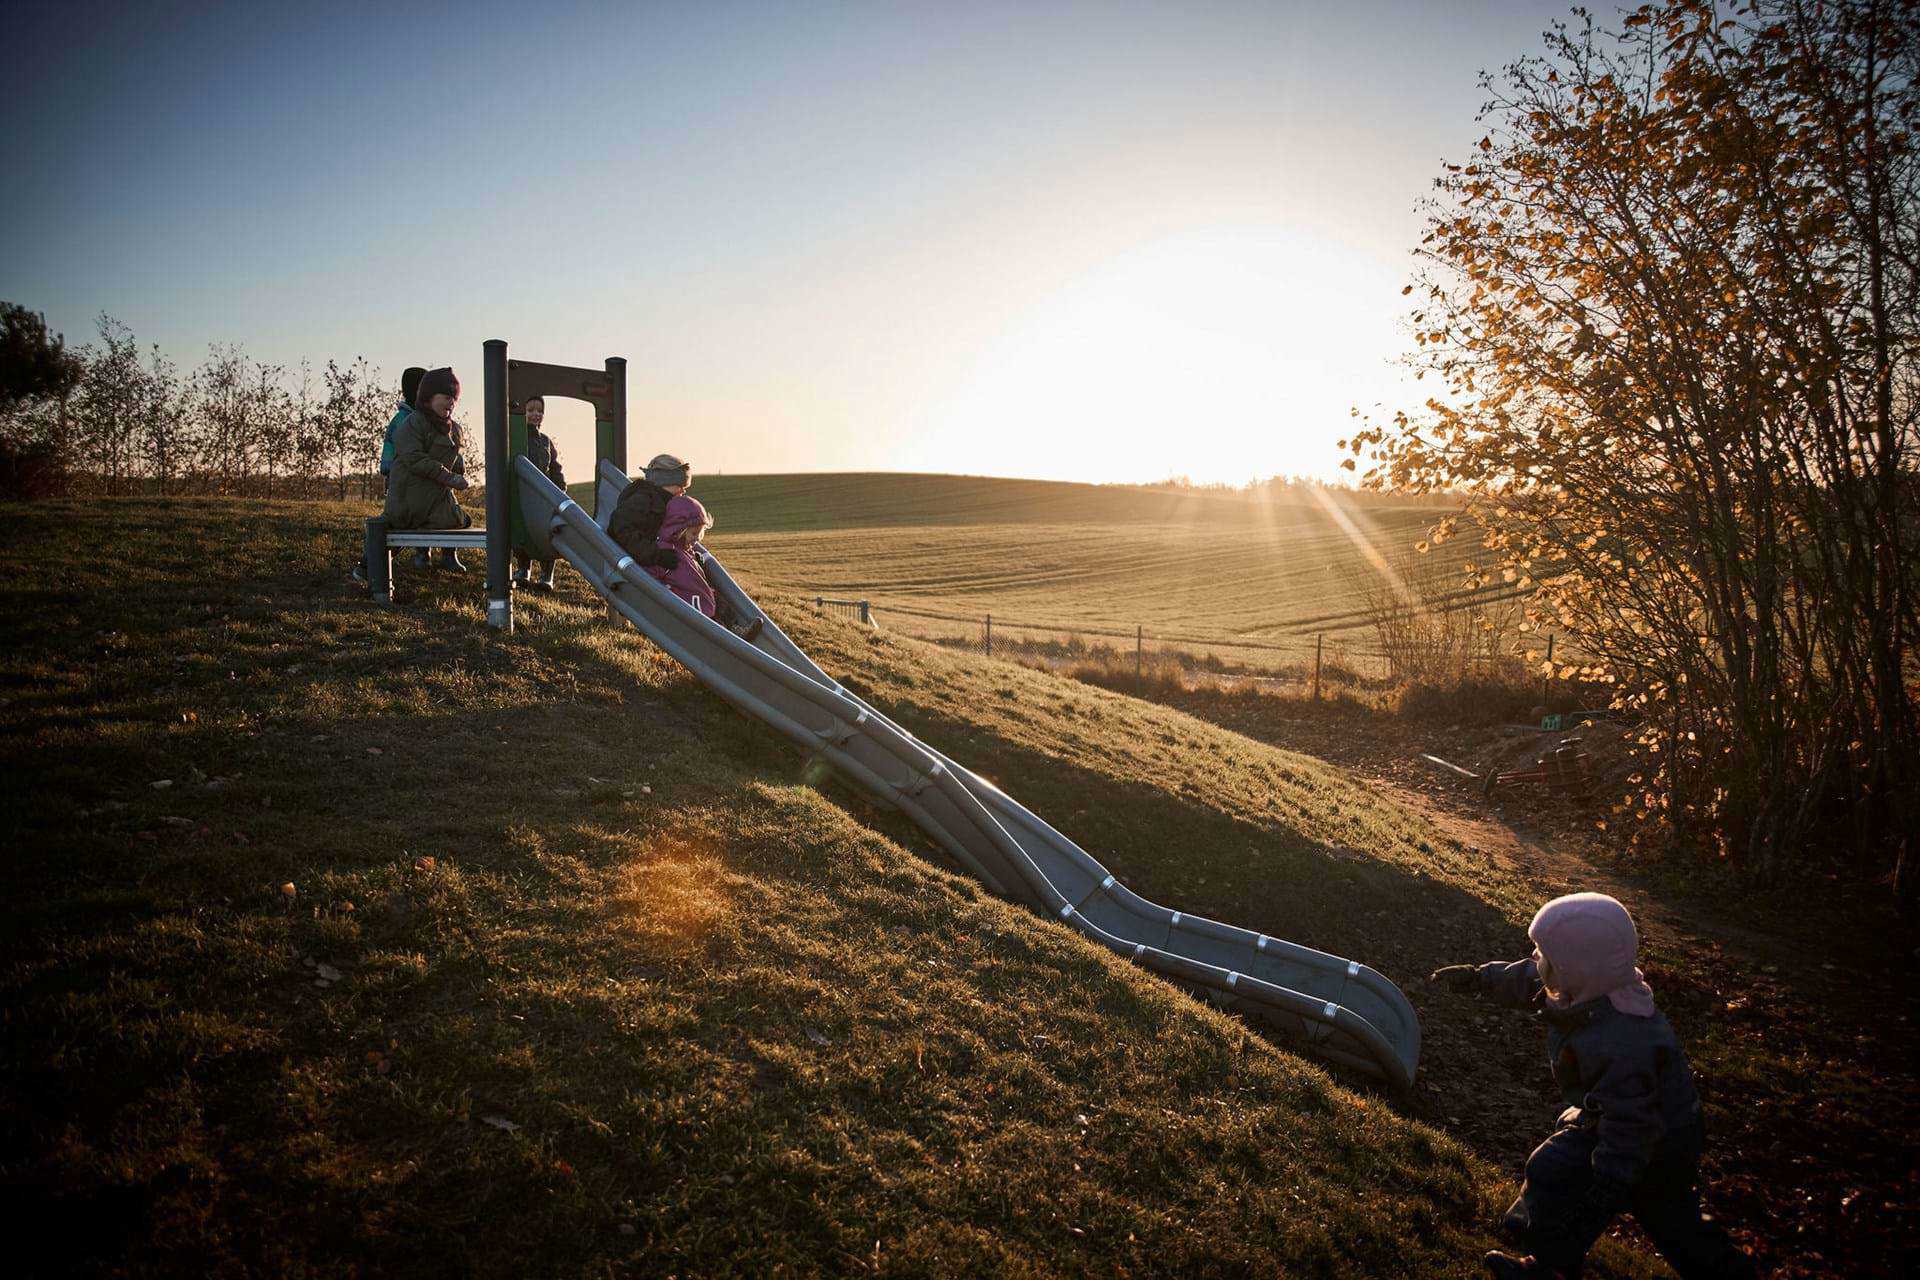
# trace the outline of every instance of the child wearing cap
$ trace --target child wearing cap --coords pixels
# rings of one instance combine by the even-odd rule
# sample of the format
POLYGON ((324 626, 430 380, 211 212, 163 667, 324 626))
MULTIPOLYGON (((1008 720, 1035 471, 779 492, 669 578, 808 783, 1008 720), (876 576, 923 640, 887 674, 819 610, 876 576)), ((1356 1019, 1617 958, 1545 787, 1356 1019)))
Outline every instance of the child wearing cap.
POLYGON ((760 618, 742 622, 724 600, 720 600, 702 568, 707 553, 701 541, 713 523, 704 505, 686 493, 691 483, 691 465, 669 454, 656 456, 645 469, 645 481, 668 496, 655 537, 655 554, 647 564, 647 573, 664 583, 677 596, 705 615, 716 619, 751 642, 763 628, 760 618))
POLYGON ((1500 1280, 1578 1276, 1587 1253, 1615 1216, 1629 1210, 1682 1279, 1755 1276, 1754 1263, 1699 1211, 1699 1166, 1705 1143, 1701 1106, 1683 1048, 1636 965, 1637 933, 1626 907, 1603 893, 1578 893, 1554 899, 1540 909, 1528 929, 1536 950, 1522 961, 1447 966, 1432 973, 1431 981, 1538 1013, 1546 1025, 1549 1065, 1566 1106, 1554 1131, 1526 1162, 1522 1191, 1502 1222, 1527 1248, 1527 1257, 1489 1252, 1484 1264, 1500 1280))
MULTIPOLYGON (((525 400, 523 408, 527 430, 525 456, 564 492, 566 483, 557 448, 551 438, 540 429, 544 420, 544 397, 536 395, 525 400)), ((528 586, 547 593, 554 590, 558 561, 532 562, 526 549, 515 547, 512 552, 514 567, 512 582, 515 586, 528 586), (529 576, 529 563, 538 563, 540 572, 529 576)))

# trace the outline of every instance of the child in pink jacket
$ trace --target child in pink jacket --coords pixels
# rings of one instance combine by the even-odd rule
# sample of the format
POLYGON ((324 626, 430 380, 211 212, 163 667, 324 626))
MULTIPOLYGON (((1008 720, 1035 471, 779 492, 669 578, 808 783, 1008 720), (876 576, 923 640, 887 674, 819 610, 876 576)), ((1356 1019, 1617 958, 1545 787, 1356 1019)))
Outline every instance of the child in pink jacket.
POLYGON ((669 501, 656 538, 657 545, 677 552, 677 563, 670 569, 650 565, 646 571, 668 586, 673 593, 709 617, 715 617, 717 609, 716 595, 702 568, 700 557, 705 553, 700 541, 713 524, 702 503, 681 491, 669 501))
POLYGON ((649 565, 646 572, 664 583, 674 594, 706 616, 718 620, 751 642, 763 628, 757 617, 741 625, 733 610, 720 601, 703 568, 706 551, 701 541, 713 524, 705 506, 685 492, 691 481, 690 466, 664 454, 648 466, 646 477, 672 494, 662 518, 655 544, 675 553, 676 562, 671 568, 649 565))

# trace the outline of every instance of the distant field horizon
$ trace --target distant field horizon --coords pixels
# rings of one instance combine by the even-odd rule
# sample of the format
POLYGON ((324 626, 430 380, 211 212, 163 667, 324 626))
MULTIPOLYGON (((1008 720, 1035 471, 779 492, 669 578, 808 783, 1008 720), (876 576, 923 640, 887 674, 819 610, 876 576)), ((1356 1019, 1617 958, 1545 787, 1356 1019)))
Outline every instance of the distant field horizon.
MULTIPOLYGON (((970 634, 992 613, 997 628, 1132 640, 1139 628, 1150 642, 1196 648, 1243 645, 1264 661, 1295 659, 1312 650, 1316 633, 1353 652, 1374 648, 1363 592, 1381 564, 1401 557, 1454 505, 1374 500, 1334 489, 1282 495, 902 472, 703 475, 696 471, 693 490, 716 520, 709 542, 728 564, 766 595, 805 599, 817 596, 869 600, 883 623, 926 635, 970 634)), ((1449 570, 1465 559, 1471 538, 1447 552, 1449 570)))
MULTIPOLYGON (((1025 523, 1139 522, 1146 521, 1265 523, 1270 508, 1322 507, 1309 491, 1188 487, 1165 482, 1087 482, 932 472, 864 471, 702 473, 695 462, 693 493, 712 509, 740 507, 726 527, 742 532, 887 524, 976 523, 1007 520, 1025 523)), ((1455 509, 1458 503, 1326 486, 1317 491, 1347 509, 1420 512, 1430 520, 1455 509)))

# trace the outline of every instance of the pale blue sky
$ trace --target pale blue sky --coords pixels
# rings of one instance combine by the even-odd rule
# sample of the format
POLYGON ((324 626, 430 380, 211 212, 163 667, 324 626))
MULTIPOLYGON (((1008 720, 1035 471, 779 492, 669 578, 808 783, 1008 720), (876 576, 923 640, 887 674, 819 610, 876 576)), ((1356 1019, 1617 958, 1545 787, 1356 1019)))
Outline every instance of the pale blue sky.
MULTIPOLYGON (((1533 51, 1562 6, 1536 3, 1101 4, 97 5, 12 0, 1 22, 15 75, 0 150, 10 190, 0 209, 0 297, 31 306, 78 342, 104 309, 190 365, 210 342, 236 341, 273 362, 366 355, 394 376, 407 363, 453 363, 478 413, 480 341, 498 335, 527 359, 593 364, 627 355, 636 453, 673 449, 706 470, 913 469, 1100 480, 1332 471, 1348 408, 1410 395, 1392 371, 1421 200, 1445 157, 1462 157, 1476 138, 1477 72, 1533 51)), ((561 410, 562 448, 589 449, 582 415, 561 410)))

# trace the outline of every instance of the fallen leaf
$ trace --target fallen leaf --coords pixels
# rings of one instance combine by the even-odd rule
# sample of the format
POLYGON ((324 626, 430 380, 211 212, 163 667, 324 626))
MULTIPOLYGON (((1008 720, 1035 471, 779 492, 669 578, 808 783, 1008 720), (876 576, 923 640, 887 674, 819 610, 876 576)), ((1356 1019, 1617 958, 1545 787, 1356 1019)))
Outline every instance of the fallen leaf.
POLYGON ((378 747, 370 747, 366 749, 366 754, 373 756, 379 756, 384 754, 383 749, 378 747))
POLYGON ((152 789, 159 790, 170 788, 173 784, 172 779, 162 779, 152 782, 150 785, 152 789))
POLYGON ((286 882, 281 886, 280 891, 282 897, 290 902, 297 896, 297 891, 293 882, 286 882))
POLYGON ((815 1028, 804 1028, 804 1033, 807 1039, 817 1045, 825 1046, 831 1043, 828 1037, 815 1028))
POLYGON ((322 981, 331 983, 339 981, 343 976, 340 971, 325 963, 321 963, 316 966, 316 971, 322 981))
POLYGON ((502 1131, 510 1133, 518 1131, 522 1126, 502 1116, 492 1115, 481 1117, 483 1123, 502 1131))

